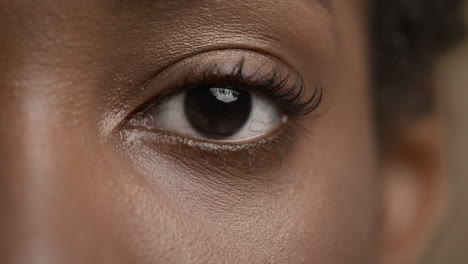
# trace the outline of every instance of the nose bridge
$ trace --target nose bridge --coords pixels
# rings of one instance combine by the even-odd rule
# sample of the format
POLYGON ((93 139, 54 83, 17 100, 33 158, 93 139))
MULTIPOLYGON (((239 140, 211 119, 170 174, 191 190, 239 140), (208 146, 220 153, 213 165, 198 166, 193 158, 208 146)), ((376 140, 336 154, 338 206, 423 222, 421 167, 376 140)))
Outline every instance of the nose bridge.
MULTIPOLYGON (((81 27, 80 16, 62 16, 58 6, 65 5, 63 1, 54 1, 55 5, 48 5, 45 0, 43 6, 30 11, 30 1, 2 1, 0 8, 0 28, 8 38, 0 43, 0 263, 11 264, 35 263, 39 264, 74 263, 118 263, 110 253, 122 252, 121 248, 117 249, 108 224, 104 219, 103 207, 112 201, 111 195, 106 193, 104 201, 96 202, 97 197, 104 198, 100 191, 105 190, 106 181, 102 166, 96 166, 100 151, 96 120, 96 104, 92 100, 94 81, 87 75, 93 73, 91 60, 100 51, 100 34, 92 34, 92 27, 85 30, 70 30, 81 27), (86 33, 97 38, 87 37, 86 33)), ((83 1, 90 4, 95 1, 83 1)))
MULTIPOLYGON (((0 94, 0 209, 0 263, 35 263, 39 264, 70 263, 108 263, 104 254, 103 245, 108 245, 109 238, 103 231, 96 216, 98 209, 90 200, 96 196, 96 190, 90 181, 90 175, 98 174, 94 166, 92 154, 96 154, 96 144, 97 133, 88 127, 81 126, 73 120, 82 118, 76 109, 66 109, 66 102, 70 101, 69 95, 63 95, 59 92, 62 88, 52 76, 23 74, 21 78, 8 79, 4 78, 0 81, 3 85, 0 94)), ((99 179, 92 182, 99 185, 99 179)), ((81 105, 78 101, 73 105, 81 105)))
MULTIPOLYGON (((58 146, 62 141, 58 136, 61 132, 54 126, 55 118, 51 113, 48 98, 35 97, 37 98, 11 97, 5 96, 11 100, 3 104, 1 117, 0 142, 1 148, 0 153, 1 185, 2 200, 5 204, 1 208, 7 208, 6 212, 2 213, 5 222, 0 228, 5 230, 0 233, 9 235, 1 238, 8 249, 1 253, 12 255, 10 261, 21 263, 53 263, 51 251, 59 241, 57 219, 61 220, 63 225, 68 221, 66 215, 62 210, 64 202, 73 200, 73 194, 64 192, 67 187, 67 180, 70 176, 68 171, 72 169, 67 163, 67 157, 60 153, 58 146)), ((9 90, 19 94, 20 89, 25 89, 25 87, 3 87, 4 91, 9 90)))

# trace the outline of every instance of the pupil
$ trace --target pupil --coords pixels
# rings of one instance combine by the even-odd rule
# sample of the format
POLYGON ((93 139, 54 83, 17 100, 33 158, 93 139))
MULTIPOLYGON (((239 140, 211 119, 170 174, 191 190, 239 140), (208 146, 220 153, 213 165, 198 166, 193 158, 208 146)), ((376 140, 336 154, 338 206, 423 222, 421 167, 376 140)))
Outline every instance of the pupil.
POLYGON ((241 129, 245 124, 250 116, 252 105, 250 94, 244 90, 227 88, 204 88, 192 89, 186 92, 185 105, 185 114, 190 124, 200 133, 207 137, 216 139, 229 137, 233 135, 241 129))

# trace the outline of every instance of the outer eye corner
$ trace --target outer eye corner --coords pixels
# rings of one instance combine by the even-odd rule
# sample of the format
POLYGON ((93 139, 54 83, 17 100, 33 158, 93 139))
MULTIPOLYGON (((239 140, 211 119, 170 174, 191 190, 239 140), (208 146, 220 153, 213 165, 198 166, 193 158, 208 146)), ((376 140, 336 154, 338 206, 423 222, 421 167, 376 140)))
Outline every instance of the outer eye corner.
POLYGON ((277 107, 272 102, 246 90, 223 87, 204 87, 184 91, 161 103, 155 105, 146 111, 131 118, 127 123, 133 127, 143 127, 152 130, 170 132, 219 143, 236 143, 241 144, 246 141, 252 141, 264 137, 276 129, 287 121, 287 117, 281 114, 277 107))
POLYGON ((182 64, 182 68, 176 67, 177 71, 169 70, 162 76, 171 76, 167 80, 162 77, 164 81, 169 81, 164 86, 168 87, 177 84, 170 90, 177 91, 158 97, 153 104, 138 116, 133 117, 128 123, 133 127, 142 127, 151 132, 169 134, 202 142, 208 141, 217 144, 232 144, 243 145, 272 137, 289 122, 289 116, 300 116, 305 110, 314 105, 314 100, 303 100, 306 96, 304 82, 299 73, 290 69, 287 65, 269 56, 253 53, 245 55, 245 51, 231 51, 229 56, 218 56, 226 52, 214 53, 210 56, 203 56, 203 61, 192 59, 182 64))

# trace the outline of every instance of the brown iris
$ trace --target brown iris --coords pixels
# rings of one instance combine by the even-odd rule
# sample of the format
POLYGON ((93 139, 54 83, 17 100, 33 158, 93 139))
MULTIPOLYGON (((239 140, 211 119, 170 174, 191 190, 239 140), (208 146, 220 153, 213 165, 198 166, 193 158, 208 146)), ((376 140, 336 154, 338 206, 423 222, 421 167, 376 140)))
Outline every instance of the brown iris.
POLYGON ((252 110, 252 102, 251 95, 247 92, 243 90, 231 88, 221 88, 215 87, 211 88, 198 88, 187 91, 185 99, 185 113, 190 124, 200 133, 206 137, 214 139, 219 139, 226 138, 233 135, 243 127, 249 118, 252 110))

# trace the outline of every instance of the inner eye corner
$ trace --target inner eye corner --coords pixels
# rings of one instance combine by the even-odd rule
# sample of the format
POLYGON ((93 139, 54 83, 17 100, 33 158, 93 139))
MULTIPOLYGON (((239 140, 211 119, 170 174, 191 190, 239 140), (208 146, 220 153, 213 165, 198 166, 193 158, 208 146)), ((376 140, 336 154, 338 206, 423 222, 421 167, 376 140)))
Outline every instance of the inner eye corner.
MULTIPOLYGON (((146 107, 142 107, 130 114, 124 122, 124 125, 131 127, 141 127, 155 131, 162 130, 171 132, 173 130, 178 134, 184 136, 194 136, 195 140, 203 139, 218 144, 230 144, 235 145, 246 144, 253 139, 258 140, 266 136, 280 124, 285 123, 284 117, 279 110, 276 115, 268 112, 278 108, 274 106, 258 109, 258 100, 253 100, 257 95, 247 89, 241 88, 240 89, 221 87, 190 89, 183 92, 184 96, 177 97, 176 100, 183 100, 183 102, 169 102, 173 107, 169 109, 169 113, 163 113, 163 116, 154 116, 151 114, 159 112, 151 109, 154 107, 161 107, 161 105, 150 105, 146 107), (183 109, 186 120, 193 129, 194 135, 190 135, 191 128, 182 129, 184 124, 181 125, 176 123, 182 121, 164 115, 175 115, 174 111, 183 110, 175 108, 178 106, 183 109), (258 129, 243 128, 250 122, 256 122, 249 119, 253 116, 260 119, 257 125, 258 129), (276 118, 277 114, 280 120, 263 120, 260 118, 276 118), (255 116, 251 111, 262 111, 255 116), (237 132, 242 134, 236 136, 237 132), (189 135, 183 135, 187 133, 187 130, 189 135)), ((183 113, 178 113, 179 118, 183 113)))
POLYGON ((152 131, 173 131, 180 135, 191 136, 200 139, 207 139, 218 142, 236 141, 236 144, 243 144, 242 140, 260 139, 268 135, 278 127, 286 124, 290 117, 304 108, 303 103, 303 87, 295 83, 292 85, 291 79, 303 80, 301 74, 278 58, 267 55, 259 54, 265 58, 259 60, 250 60, 249 56, 242 55, 237 63, 232 66, 230 71, 225 68, 221 71, 222 63, 209 63, 195 69, 176 72, 174 76, 181 74, 181 78, 174 80, 175 84, 166 93, 152 99, 128 114, 121 122, 121 126, 135 128, 141 127, 152 131), (263 117, 277 120, 260 122, 261 129, 247 131, 241 131, 249 121, 252 111, 262 111, 263 117), (170 105, 170 110, 163 114, 158 113, 159 107, 170 105), (264 99, 263 108, 258 110, 256 97, 264 99), (275 124, 270 127, 264 124, 275 124), (241 136, 235 133, 243 133, 241 136))

